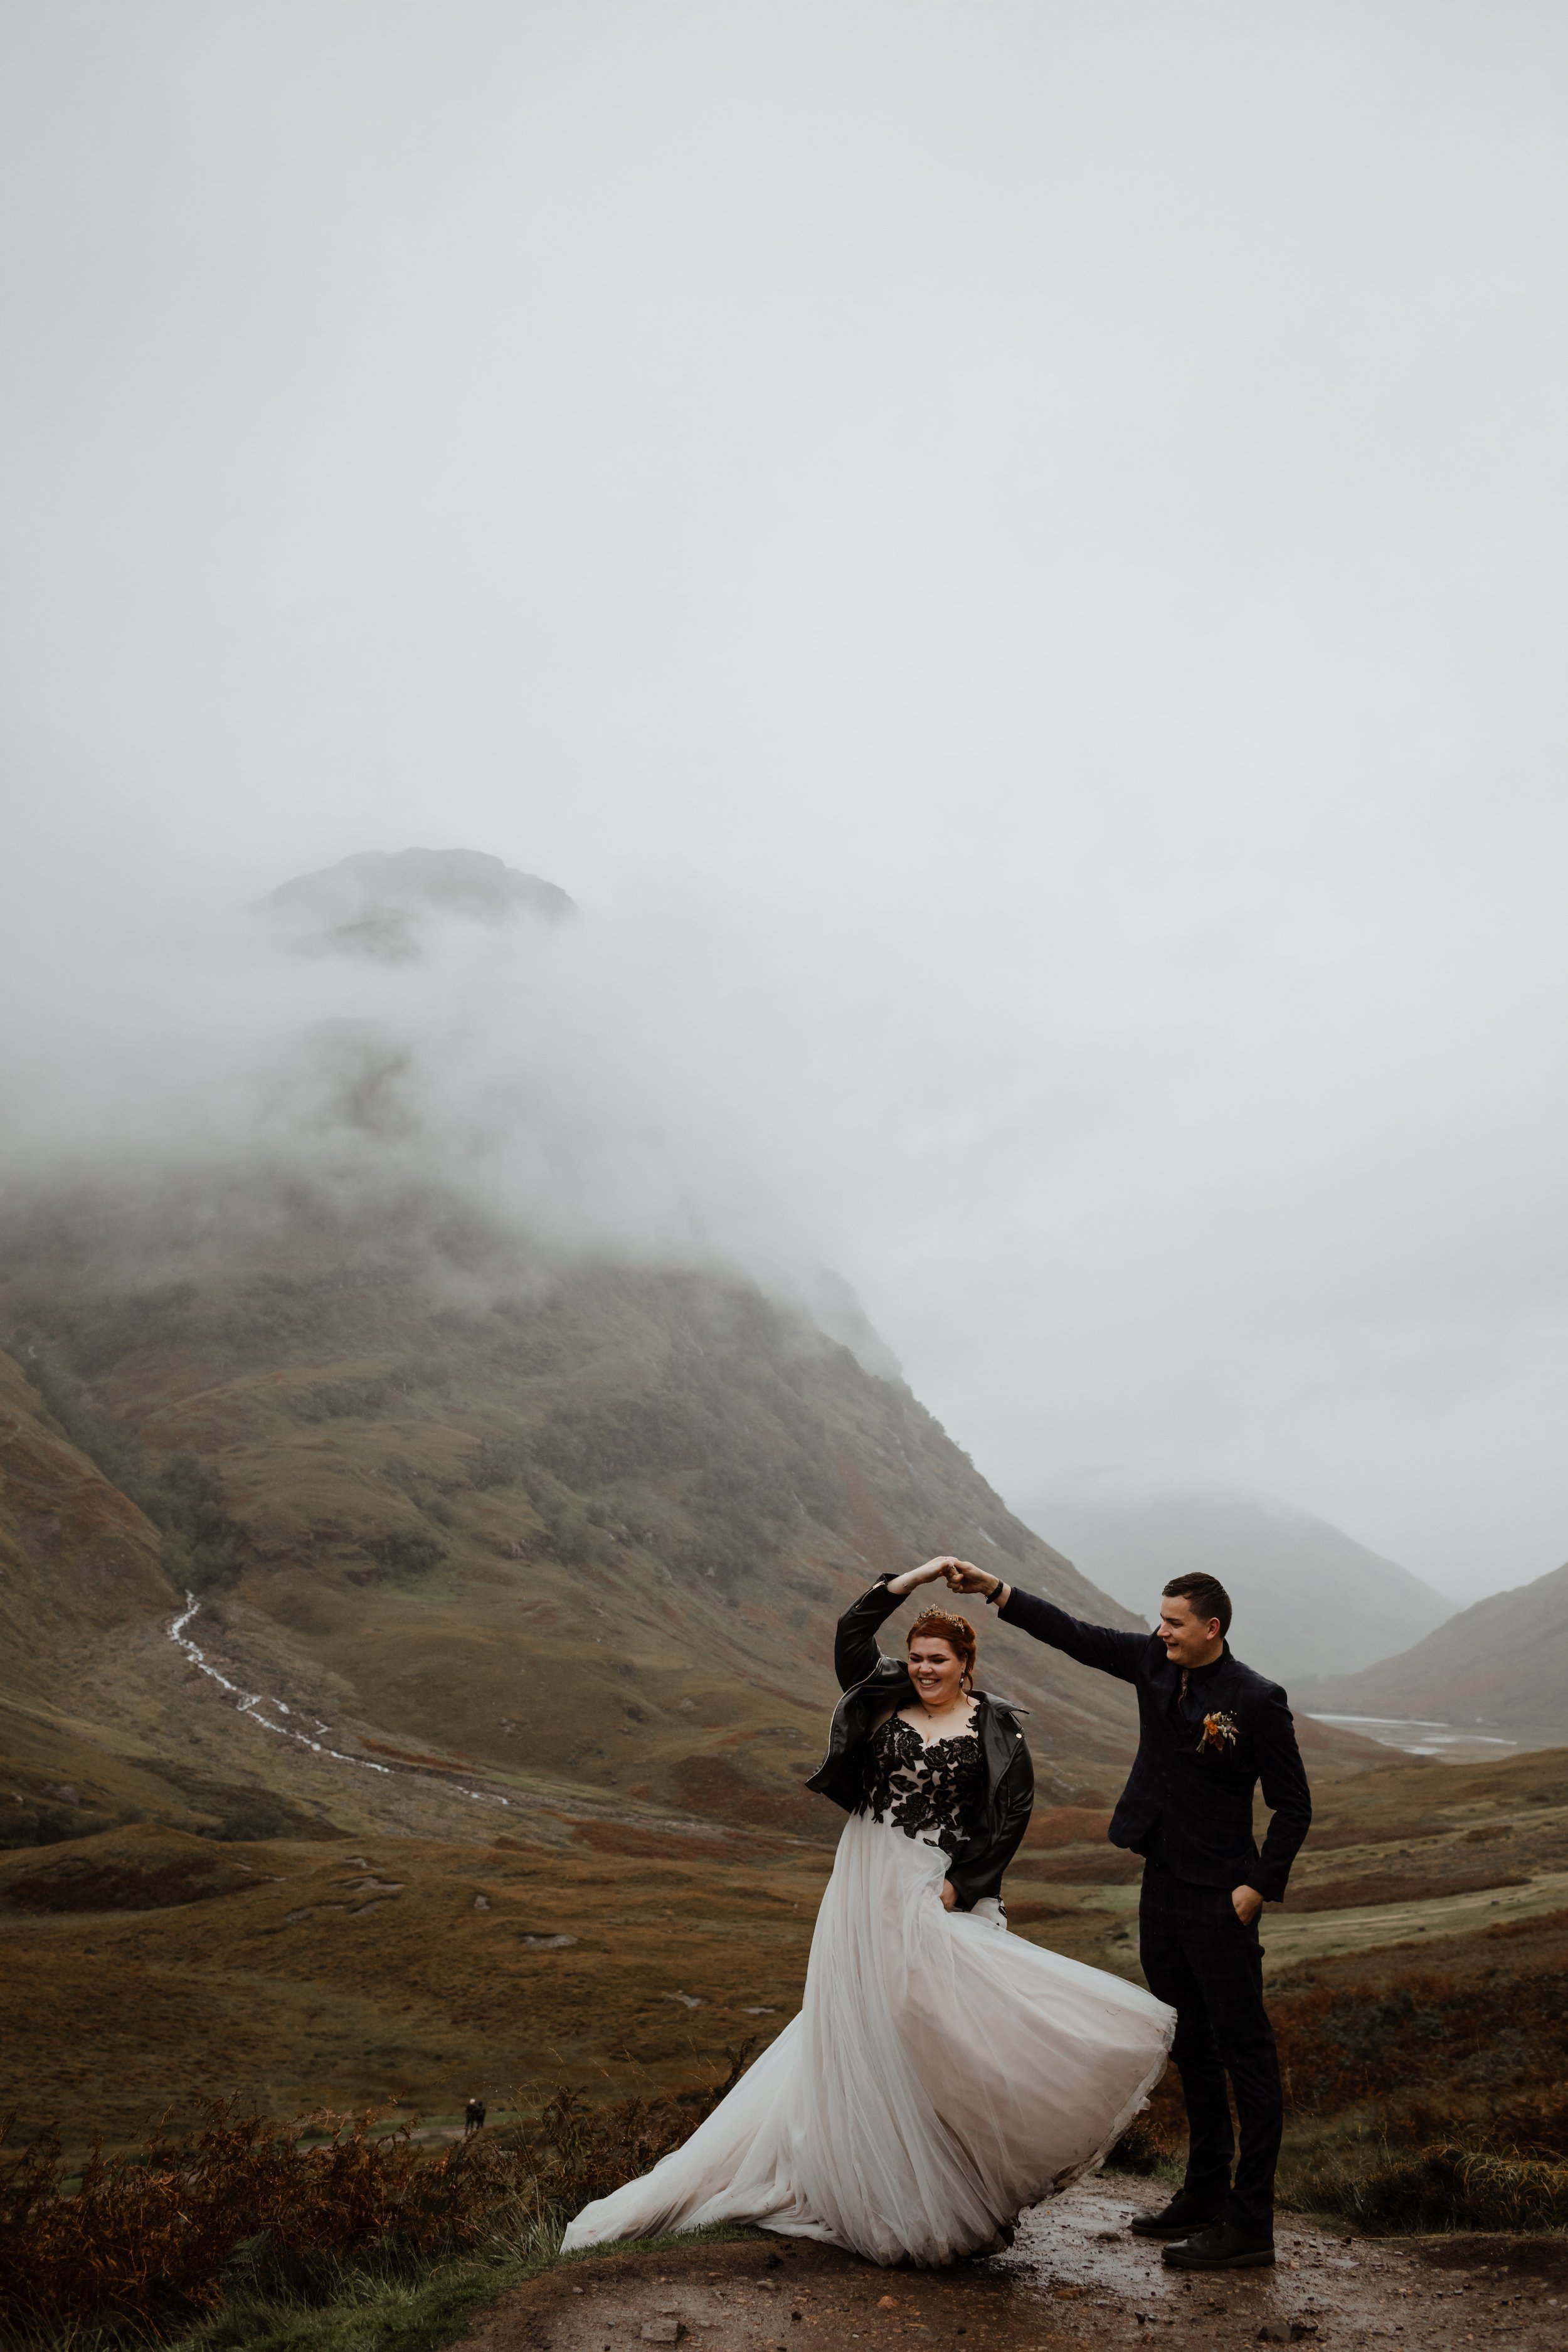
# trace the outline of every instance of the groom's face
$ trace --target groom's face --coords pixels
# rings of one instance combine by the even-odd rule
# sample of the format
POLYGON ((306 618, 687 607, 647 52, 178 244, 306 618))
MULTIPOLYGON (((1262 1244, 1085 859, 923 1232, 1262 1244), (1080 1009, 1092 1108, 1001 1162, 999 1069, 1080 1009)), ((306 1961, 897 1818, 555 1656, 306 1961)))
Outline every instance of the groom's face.
POLYGON ((1224 1647, 1218 1618, 1199 1619, 1186 1597, 1163 1597, 1158 1631, 1171 1663, 1181 1667, 1194 1667, 1211 1664, 1224 1647))

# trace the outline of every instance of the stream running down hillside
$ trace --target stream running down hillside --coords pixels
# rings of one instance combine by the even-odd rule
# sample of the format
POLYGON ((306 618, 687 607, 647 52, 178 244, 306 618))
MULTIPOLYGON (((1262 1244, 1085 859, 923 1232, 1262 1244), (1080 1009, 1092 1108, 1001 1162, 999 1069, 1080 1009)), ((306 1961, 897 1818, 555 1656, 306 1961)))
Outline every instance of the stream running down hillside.
MULTIPOLYGON (((185 1630, 203 1607, 199 1600, 187 1589, 185 1609, 168 1624, 168 1637, 197 1670, 237 1700, 237 1711, 266 1729, 298 1742, 316 1755, 389 1778, 396 1778, 395 1767, 334 1748, 321 1738, 260 1711, 265 1708, 275 1710, 276 1716, 288 1717, 294 1713, 287 1702, 263 1694, 245 1691, 208 1659, 203 1648, 187 1636, 185 1630)), ((492 1803, 510 1809, 510 1799, 497 1791, 466 1787, 458 1780, 443 1776, 443 1785, 473 1802, 492 1803)), ((318 1720, 314 1733, 326 1736, 331 1727, 318 1720)))
MULTIPOLYGON (((390 1767, 365 1759, 354 1757, 325 1745, 322 1740, 258 1711, 264 1707, 274 1708, 280 1717, 293 1713, 287 1702, 260 1694, 245 1692, 208 1660, 203 1648, 186 1637, 184 1630, 203 1608, 201 1601, 187 1589, 185 1610, 169 1623, 168 1637, 197 1669, 238 1701, 237 1711, 266 1728, 300 1743, 316 1754, 390 1777, 390 1767)), ((316 1731, 324 1734, 331 1729, 325 1723, 317 1722, 316 1731)))
MULTIPOLYGON (((318 1756, 390 1778, 397 1778, 396 1767, 333 1748, 321 1738, 279 1720, 259 1710, 268 1707, 283 1717, 294 1713, 287 1702, 258 1693, 246 1691, 210 1662, 202 1647, 187 1636, 185 1629, 201 1611, 202 1602, 187 1589, 185 1609, 168 1624, 168 1639, 184 1653, 190 1664, 237 1701, 237 1711, 266 1729, 293 1740, 318 1756)), ((467 1787, 458 1779, 442 1774, 442 1785, 473 1802, 490 1803, 510 1809, 510 1800, 498 1791, 467 1787)), ((314 1727, 317 1735, 327 1735, 331 1727, 319 1720, 314 1727)))

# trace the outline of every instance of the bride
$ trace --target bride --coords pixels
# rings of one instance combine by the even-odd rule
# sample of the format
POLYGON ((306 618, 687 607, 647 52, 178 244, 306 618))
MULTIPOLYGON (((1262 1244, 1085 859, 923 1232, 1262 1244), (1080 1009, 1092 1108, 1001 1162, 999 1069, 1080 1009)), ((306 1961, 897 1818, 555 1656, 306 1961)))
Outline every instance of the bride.
POLYGON ((835 1663, 842 1690, 823 1764, 808 1783, 848 1812, 815 1930, 802 2010, 687 2142, 644 2176, 580 2211, 564 2233, 563 2249, 738 2221, 848 2247, 879 2263, 942 2264, 1008 2243, 1017 2213, 1098 2167, 1164 2069, 1175 2013, 1138 1986, 1007 1935, 1000 1894, 1004 1871, 1024 1834, 1033 1801, 1033 1771, 1016 1707, 972 1688, 976 1637, 966 1619, 929 1608, 910 1627, 907 1661, 881 1652, 875 1633, 909 1592, 962 1564, 940 1559, 876 1583, 838 1622, 835 1663))

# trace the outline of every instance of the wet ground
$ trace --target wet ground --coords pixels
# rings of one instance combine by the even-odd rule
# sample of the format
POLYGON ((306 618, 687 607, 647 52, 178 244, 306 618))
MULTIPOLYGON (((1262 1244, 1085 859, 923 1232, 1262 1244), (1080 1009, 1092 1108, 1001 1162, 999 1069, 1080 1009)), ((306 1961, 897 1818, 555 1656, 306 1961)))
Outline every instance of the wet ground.
POLYGON ((1129 2236, 1125 2220, 1137 2206, 1160 2203, 1165 2191, 1121 2180, 1090 2183, 1026 2218, 1009 2254, 937 2273, 881 2269, 801 2241, 754 2239, 647 2253, 610 2254, 565 2263, 501 2298, 464 2341, 468 2352, 628 2352, 646 2344, 687 2344, 695 2352, 826 2352, 943 2346, 956 2352, 1049 2352, 1059 2347, 1172 2344, 1202 2352, 1264 2342, 1346 2347, 1382 2339, 1420 2352, 1453 2352, 1491 2342, 1530 2352, 1563 2352, 1568 2346, 1568 2239, 1343 2240, 1306 2222, 1280 2225, 1275 2270, 1187 2278, 1164 2269, 1159 2248, 1129 2236))

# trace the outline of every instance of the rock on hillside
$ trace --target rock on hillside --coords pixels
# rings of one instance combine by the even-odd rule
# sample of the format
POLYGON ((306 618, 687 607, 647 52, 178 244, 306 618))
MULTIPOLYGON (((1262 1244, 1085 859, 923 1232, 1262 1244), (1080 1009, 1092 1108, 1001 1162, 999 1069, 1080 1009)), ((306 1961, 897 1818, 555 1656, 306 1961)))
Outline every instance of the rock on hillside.
POLYGON ((1485 1725, 1533 1740, 1568 1739, 1568 1564, 1527 1585, 1490 1596, 1454 1617, 1414 1646, 1362 1672, 1316 1685, 1311 1697, 1314 1709, 1485 1725))
MULTIPOLYGON (((204 1596, 203 1638, 237 1684, 281 1695, 294 1713, 265 1728, 223 1704, 227 1747, 202 1769, 232 1779, 241 1759, 277 1799, 329 1825, 348 1799, 290 1728, 319 1714, 334 1747, 399 1770, 474 1775, 522 1798, 572 1790, 822 1836, 835 1821, 799 1784, 817 1759, 830 1699, 832 1622, 872 1574, 942 1549, 977 1555, 1082 1614, 1131 1622, 1013 1516, 912 1394, 739 1276, 543 1261, 441 1202, 350 1224, 297 1197, 249 1227, 193 1219, 177 1243, 125 1222, 35 1223, 0 1255, 0 1333, 33 1376, 37 1403, 161 1532, 161 1569, 142 1536, 141 1635, 116 1639, 93 1669, 121 1726, 140 1724, 165 1754, 221 1704, 208 1684, 184 1706, 163 1621, 171 1591, 190 1585, 204 1596)), ((1047 1790, 1063 1798, 1108 1787, 1128 1751, 1132 1718, 1123 1690, 1037 1647, 988 1634, 984 1679, 1035 1709, 1030 1731, 1047 1790)), ((42 1656, 65 1654, 37 1587, 18 1583, 9 1604, 42 1656)))
POLYGON ((1405 1569, 1366 1549, 1333 1525, 1284 1505, 1224 1491, 1171 1491, 1131 1497, 1079 1489, 1048 1496, 1024 1510, 1029 1524, 1049 1529, 1089 1576, 1152 1621, 1163 1585, 1174 1576, 1199 1570, 1216 1573, 1230 1593, 1237 1612, 1233 1638, 1238 1655, 1295 1689, 1321 1675, 1360 1667, 1418 1640, 1453 1613, 1453 1605, 1405 1569))

